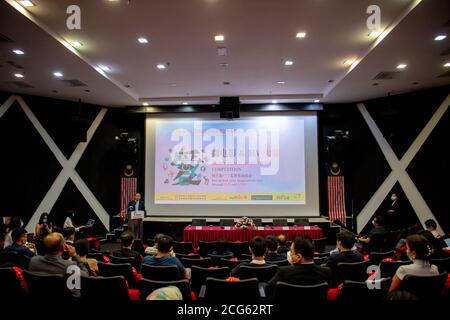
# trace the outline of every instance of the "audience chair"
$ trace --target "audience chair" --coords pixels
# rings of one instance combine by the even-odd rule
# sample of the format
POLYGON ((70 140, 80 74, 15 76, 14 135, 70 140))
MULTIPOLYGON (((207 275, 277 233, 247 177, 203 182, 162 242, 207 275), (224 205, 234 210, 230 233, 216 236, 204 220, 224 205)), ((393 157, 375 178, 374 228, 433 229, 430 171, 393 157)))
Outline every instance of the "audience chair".
POLYGON ((220 226, 234 226, 235 222, 234 223, 234 219, 220 219, 220 226))
POLYGON ((191 271, 191 286, 192 290, 197 294, 199 293, 202 285, 205 285, 206 280, 208 277, 218 279, 225 279, 230 276, 230 269, 227 267, 216 268, 214 269, 204 268, 196 266, 192 266, 191 271))
POLYGON ((201 258, 199 254, 189 254, 191 255, 185 254, 175 253, 176 257, 181 261, 182 258, 196 259, 200 259, 201 258))
POLYGON ((321 237, 323 238, 313 239, 315 251, 319 253, 324 253, 325 251, 325 246, 327 241, 327 237, 321 237))
POLYGON ((386 233, 379 233, 371 236, 370 240, 367 246, 367 252, 371 253, 374 252, 386 252, 390 250, 388 243, 388 234, 386 233))
POLYGON ((216 249, 217 251, 218 243, 220 242, 216 241, 199 241, 199 245, 198 252, 202 257, 206 257, 207 255, 213 253, 216 249))
POLYGON ((403 265, 408 265, 412 263, 412 261, 395 261, 391 262, 387 261, 381 261, 380 266, 381 278, 385 278, 389 277, 393 278, 398 268, 403 265))
POLYGON ((211 258, 207 257, 209 258, 198 259, 184 258, 181 259, 181 261, 186 268, 189 268, 195 265, 196 266, 203 267, 207 268, 211 266, 211 258))
POLYGON ((401 290, 405 290, 414 295, 420 300, 436 301, 442 299, 443 299, 445 287, 448 276, 446 272, 441 273, 441 274, 433 276, 420 276, 406 275, 403 280, 401 286, 401 290))
POLYGON ((173 281, 180 280, 180 273, 178 269, 175 265, 167 266, 155 266, 146 264, 142 264, 141 269, 141 273, 143 278, 151 280, 162 281, 173 281))
POLYGON ((362 262, 342 263, 338 263, 336 268, 336 272, 335 285, 342 283, 347 280, 359 281, 363 281, 367 280, 368 276, 367 269, 371 262, 368 261, 360 261, 362 262))
POLYGON ((173 245, 173 251, 177 254, 188 254, 193 252, 193 246, 192 242, 174 242, 173 245))
POLYGON ((246 265, 239 268, 239 278, 241 279, 245 279, 256 278, 261 282, 267 282, 272 279, 272 278, 276 273, 278 269, 278 266, 273 264, 267 264, 266 266, 256 267, 246 265))
POLYGON ((27 295, 21 283, 19 278, 16 273, 12 267, 2 267, 0 270, 0 282, 1 286, 0 295, 0 300, 5 306, 9 303, 16 303, 23 300, 22 299, 27 295))
POLYGON ((394 256, 394 252, 392 249, 391 251, 385 252, 371 252, 369 255, 369 259, 372 265, 379 265, 383 259, 388 258, 393 258, 394 256))
POLYGON ((131 249, 134 251, 138 252, 142 255, 145 251, 142 240, 138 239, 134 239, 133 244, 131 249))
POLYGON ((229 249, 234 255, 236 257, 240 259, 242 254, 249 254, 249 243, 246 241, 242 242, 239 241, 235 242, 229 242, 228 245, 229 249))
POLYGON ((136 260, 134 257, 118 257, 111 255, 107 257, 109 258, 109 259, 112 264, 121 264, 128 263, 137 270, 139 270, 136 260))
POLYGON ((97 260, 99 262, 105 262, 104 257, 105 256, 101 253, 93 252, 87 254, 87 258, 91 258, 97 260))
POLYGON ((450 257, 446 257, 448 258, 438 259, 432 259, 431 258, 430 263, 437 266, 440 273, 446 272, 449 273, 450 271, 450 257))
POLYGON ((273 220, 273 226, 287 226, 288 224, 287 219, 281 218, 276 218, 274 219, 273 220))
POLYGON ((276 266, 280 267, 285 266, 289 266, 291 265, 287 259, 286 260, 274 261, 267 261, 268 264, 278 265, 276 266))
POLYGON ((121 303, 129 301, 129 295, 128 290, 124 276, 114 276, 112 277, 81 277, 81 295, 82 301, 90 303, 95 303, 103 301, 107 301, 109 303, 113 302, 121 303))
POLYGON ((228 281, 220 279, 210 278, 206 278, 206 285, 202 287, 199 297, 204 299, 209 302, 214 302, 218 303, 234 301, 242 303, 242 301, 249 302, 256 302, 265 296, 264 290, 260 289, 258 279, 254 278, 237 281, 228 281))
POLYGON ((110 264, 99 262, 97 262, 99 270, 101 276, 105 277, 122 276, 126 279, 130 288, 136 288, 136 279, 134 273, 133 275, 132 266, 130 263, 115 264, 111 263, 110 264))
POLYGON ((29 264, 29 259, 23 255, 19 253, 12 251, 0 251, 0 266, 5 267, 10 267, 14 266, 18 267, 22 269, 27 269, 29 264))
POLYGON ((247 260, 251 261, 253 258, 252 254, 241 254, 241 259, 246 260, 247 260))
POLYGON ((72 301, 74 296, 69 290, 66 283, 66 279, 62 275, 48 274, 33 272, 24 269, 23 273, 25 280, 27 284, 31 300, 31 301, 36 302, 48 303, 49 301, 62 303, 66 303, 72 301))
POLYGON ((220 264, 219 263, 220 259, 229 259, 233 258, 233 254, 229 253, 231 254, 218 255, 220 254, 208 254, 208 257, 211 258, 211 264, 212 266, 216 266, 220 264))
POLYGON ((293 301, 293 300, 301 302, 325 302, 327 299, 327 295, 329 286, 326 282, 314 285, 297 285, 291 284, 284 282, 280 281, 275 285, 274 292, 274 300, 280 302, 293 301))
POLYGON ((325 257, 316 257, 318 258, 314 258, 313 260, 315 264, 320 266, 320 265, 324 264, 327 258, 325 257))
POLYGON ((235 260, 237 261, 226 259, 220 259, 218 263, 218 266, 221 267, 227 267, 231 270, 240 264, 244 262, 250 262, 250 260, 235 260))
POLYGON ((337 297, 339 302, 353 303, 355 301, 370 303, 374 302, 381 301, 388 292, 393 278, 383 278, 378 280, 370 281, 371 280, 361 282, 349 280, 344 281, 342 288, 339 293, 337 297))
POLYGON ((150 293, 157 289, 169 286, 173 286, 177 287, 181 291, 184 301, 191 301, 192 299, 189 281, 185 279, 184 280, 170 281, 160 281, 152 280, 141 278, 138 282, 138 287, 140 292, 141 300, 146 300, 146 299, 150 293))
POLYGON ((194 226, 206 226, 206 219, 192 219, 191 225, 194 226))

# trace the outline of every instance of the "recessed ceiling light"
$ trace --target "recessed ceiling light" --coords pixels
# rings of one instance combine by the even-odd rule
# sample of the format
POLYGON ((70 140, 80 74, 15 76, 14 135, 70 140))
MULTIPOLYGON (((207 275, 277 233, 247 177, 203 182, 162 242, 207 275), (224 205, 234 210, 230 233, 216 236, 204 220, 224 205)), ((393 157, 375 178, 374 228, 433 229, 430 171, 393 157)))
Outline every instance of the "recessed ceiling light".
POLYGON ((347 66, 353 64, 355 61, 355 59, 348 59, 344 61, 343 64, 347 66))
POLYGON ((396 68, 399 69, 405 69, 407 66, 407 64, 399 64, 399 66, 398 64, 396 68))
POLYGON ((14 49, 12 52, 18 55, 22 55, 25 54, 24 51, 23 51, 19 49, 14 49))
POLYGON ((52 74, 56 77, 63 77, 63 73, 61 72, 55 72, 52 74))
POLYGON ((285 84, 285 81, 277 81, 277 84, 285 84))
POLYGON ((24 78, 24 75, 20 73, 16 73, 13 75, 17 78, 24 78))
POLYGON ((144 44, 148 43, 148 39, 144 37, 139 37, 138 40, 139 43, 144 44))
POLYGON ((166 69, 166 65, 164 64, 157 64, 157 66, 156 67, 161 70, 162 70, 166 69))
POLYGON ((321 101, 319 99, 315 99, 314 102, 315 103, 319 103, 321 101))
POLYGON ((444 64, 444 67, 450 67, 450 62, 448 62, 444 64))
POLYGON ((447 35, 441 34, 439 35, 438 35, 433 39, 436 41, 441 41, 447 38, 447 35))
POLYGON ((74 40, 76 41, 72 41, 71 44, 73 47, 82 47, 83 45, 80 41, 74 40))
POLYGON ((219 35, 215 35, 214 39, 216 40, 214 41, 224 41, 224 35, 220 34, 219 35))
POLYGON ((20 4, 25 7, 32 7, 36 5, 32 2, 28 0, 19 0, 20 4))
POLYGON ((108 66, 104 65, 99 65, 99 68, 102 70, 107 72, 111 70, 110 69, 108 66))
POLYGON ((382 33, 379 31, 371 31, 368 36, 371 37, 377 37, 382 33))
POLYGON ((305 38, 306 36, 306 32, 299 32, 296 34, 296 38, 305 38))
POLYGON ((172 82, 168 84, 170 88, 171 87, 176 87, 177 86, 176 82, 172 82))
POLYGON ((277 104, 279 102, 276 100, 272 100, 272 104, 277 104))
POLYGON ((289 66, 293 65, 293 61, 289 60, 286 60, 284 63, 285 66, 289 66))
POLYGON ((188 105, 188 102, 182 102, 183 105, 188 105))
POLYGON ((148 106, 150 104, 146 102, 145 103, 144 101, 143 106, 148 106))

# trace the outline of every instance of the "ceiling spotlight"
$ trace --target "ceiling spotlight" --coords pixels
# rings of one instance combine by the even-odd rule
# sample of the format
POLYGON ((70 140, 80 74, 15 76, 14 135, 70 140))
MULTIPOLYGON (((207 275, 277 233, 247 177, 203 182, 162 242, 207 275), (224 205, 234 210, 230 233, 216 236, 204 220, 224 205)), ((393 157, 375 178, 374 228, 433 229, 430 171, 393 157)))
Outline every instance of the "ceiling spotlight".
POLYGON ((315 103, 319 103, 321 101, 319 99, 315 99, 314 102, 315 103))
POLYGON ((20 4, 25 7, 32 7, 36 5, 32 2, 28 0, 19 0, 20 4))
POLYGON ((144 37, 140 37, 137 39, 139 43, 144 44, 148 43, 148 39, 144 37))
POLYGON ((407 66, 407 64, 399 64, 399 66, 398 64, 396 68, 399 69, 405 69, 407 66))
POLYGON ((73 47, 82 47, 83 45, 80 41, 74 40, 76 41, 72 41, 71 44, 73 47))
POLYGON ((285 81, 277 81, 277 84, 285 84, 285 81))
POLYGON ((438 35, 433 39, 436 41, 441 41, 447 38, 447 35, 441 34, 439 35, 438 35))
POLYGON ((293 65, 293 61, 289 60, 286 60, 284 63, 285 66, 289 66, 293 65))
POLYGON ((348 59, 344 61, 343 64, 347 66, 352 65, 355 61, 355 59, 348 59))
POLYGON ((17 78, 24 78, 24 75, 20 73, 16 73, 13 75, 17 78))
POLYGON ((110 71, 110 68, 108 66, 104 65, 99 65, 98 67, 102 70, 106 72, 110 71))
POLYGON ((379 31, 371 31, 368 36, 371 37, 377 37, 382 33, 379 31))
POLYGON ((150 104, 146 102, 145 103, 144 101, 143 106, 148 106, 150 104))
POLYGON ((305 38, 306 36, 306 32, 300 32, 296 34, 296 38, 305 38))
POLYGON ((279 102, 276 100, 272 100, 272 104, 277 104, 279 102))
POLYGON ((163 70, 166 69, 167 65, 166 67, 166 64, 157 64, 157 66, 156 66, 159 70, 163 70))
POLYGON ((214 39, 216 40, 214 41, 224 41, 224 35, 220 34, 219 35, 215 35, 214 39))
POLYGON ((448 62, 444 64, 444 67, 450 67, 450 62, 448 62))
POLYGON ((188 105, 188 102, 182 102, 183 105, 188 105))
POLYGON ((14 49, 12 52, 18 55, 22 55, 25 54, 24 51, 23 51, 19 49, 14 49))
POLYGON ((63 77, 63 73, 59 72, 55 72, 52 74, 56 77, 63 77))

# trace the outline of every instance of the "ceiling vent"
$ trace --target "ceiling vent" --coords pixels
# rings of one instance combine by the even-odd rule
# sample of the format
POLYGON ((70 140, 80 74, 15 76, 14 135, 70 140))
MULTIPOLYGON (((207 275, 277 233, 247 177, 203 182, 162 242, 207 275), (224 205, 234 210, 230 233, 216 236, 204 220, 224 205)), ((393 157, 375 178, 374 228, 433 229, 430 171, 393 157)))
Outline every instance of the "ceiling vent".
POLYGON ((14 43, 14 41, 8 37, 3 34, 0 33, 0 43, 14 43))
POLYGON ((23 88, 21 89, 28 88, 35 88, 35 87, 25 82, 21 81, 10 81, 5 83, 9 84, 14 85, 18 88, 23 88))
POLYGON ((66 86, 71 87, 87 87, 87 84, 86 84, 79 80, 74 79, 72 80, 58 80, 61 82, 65 84, 66 86))
POLYGON ((381 72, 374 77, 373 80, 381 80, 396 79, 401 72, 397 71, 392 71, 388 72, 381 72))

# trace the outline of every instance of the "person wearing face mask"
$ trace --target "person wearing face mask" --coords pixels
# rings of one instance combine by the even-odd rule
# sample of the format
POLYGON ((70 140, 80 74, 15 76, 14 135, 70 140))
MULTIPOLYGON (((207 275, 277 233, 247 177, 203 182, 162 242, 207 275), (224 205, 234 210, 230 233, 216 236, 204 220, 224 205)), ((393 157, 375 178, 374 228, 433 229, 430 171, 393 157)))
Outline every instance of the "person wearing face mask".
POLYGON ((425 276, 429 276, 438 275, 439 273, 437 266, 430 264, 429 259, 431 251, 427 240, 424 236, 415 234, 407 237, 406 241, 407 253, 408 257, 413 263, 409 265, 400 266, 397 270, 392 282, 389 292, 395 291, 401 289, 402 281, 406 275, 425 276))
POLYGON ((314 285, 326 282, 326 283, 330 283, 331 279, 331 271, 328 267, 324 267, 316 265, 313 260, 314 254, 314 245, 311 239, 301 237, 297 237, 292 244, 290 251, 287 254, 287 258, 291 265, 291 266, 280 267, 275 275, 268 283, 266 287, 266 291, 267 295, 272 295, 277 282, 282 281, 290 284, 299 285, 314 285))
POLYGON ((52 232, 53 225, 49 218, 49 214, 47 212, 43 212, 40 217, 37 225, 36 223, 35 230, 35 236, 42 238, 46 236, 48 234, 52 232))
POLYGON ((402 227, 402 221, 400 221, 401 212, 399 199, 397 193, 393 192, 391 195, 388 209, 387 210, 385 216, 385 225, 388 231, 397 231, 401 229, 402 227))

